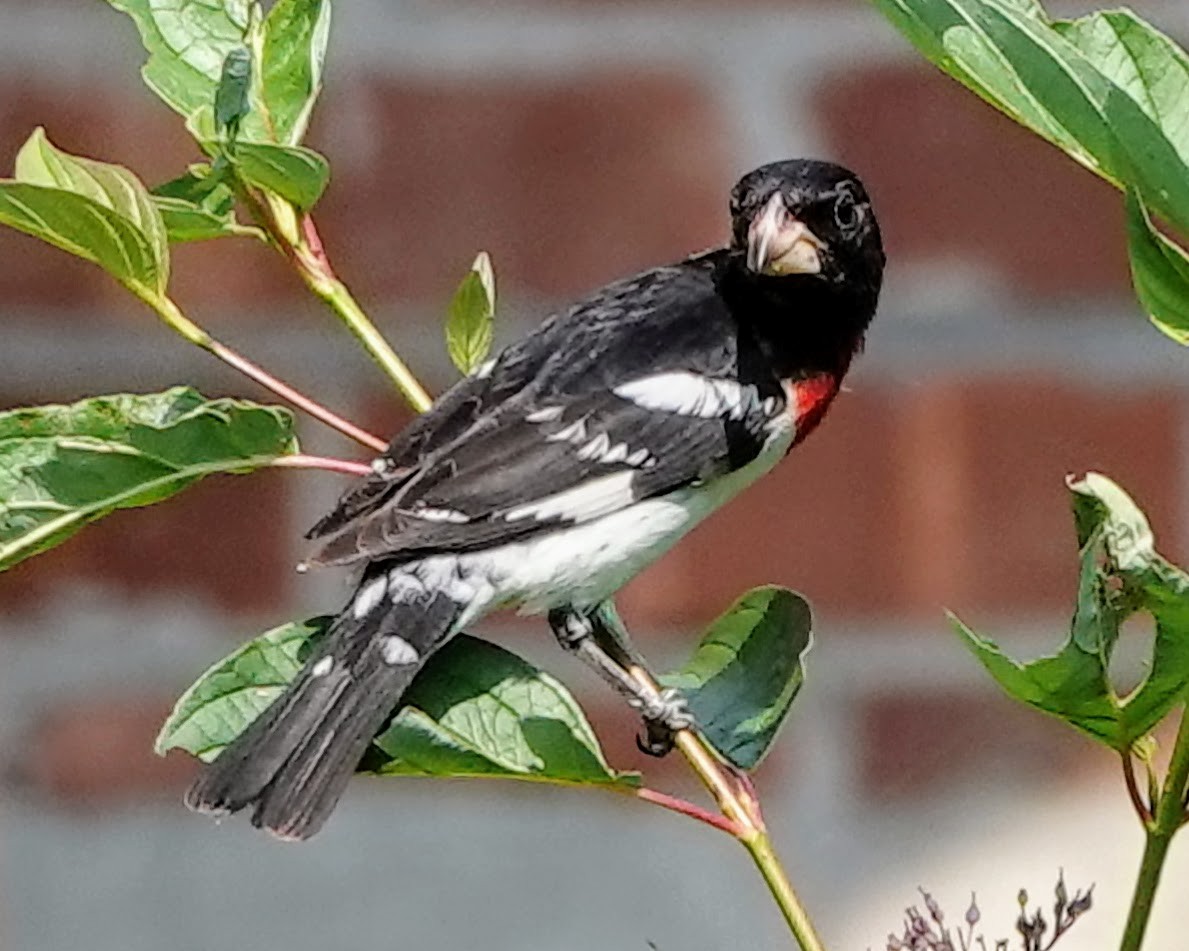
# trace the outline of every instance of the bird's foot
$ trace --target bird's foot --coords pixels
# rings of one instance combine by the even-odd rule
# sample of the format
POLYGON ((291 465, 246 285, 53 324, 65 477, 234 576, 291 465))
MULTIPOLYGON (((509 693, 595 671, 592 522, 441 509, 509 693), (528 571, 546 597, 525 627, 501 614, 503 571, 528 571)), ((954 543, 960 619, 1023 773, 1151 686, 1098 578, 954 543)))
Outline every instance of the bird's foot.
POLYGON ((676 732, 692 728, 696 723, 684 696, 675 688, 666 688, 631 703, 639 711, 645 726, 644 734, 636 738, 637 747, 648 756, 663 757, 673 750, 676 732))

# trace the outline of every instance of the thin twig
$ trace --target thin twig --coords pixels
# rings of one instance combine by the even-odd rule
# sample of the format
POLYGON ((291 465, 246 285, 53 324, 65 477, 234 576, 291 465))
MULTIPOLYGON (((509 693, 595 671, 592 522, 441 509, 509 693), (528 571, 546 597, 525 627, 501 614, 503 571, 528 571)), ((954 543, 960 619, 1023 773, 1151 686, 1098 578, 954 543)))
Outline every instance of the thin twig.
POLYGON ((685 800, 645 787, 635 789, 634 793, 637 798, 690 817, 712 826, 737 838, 746 832, 740 825, 721 815, 712 812, 685 800))
POLYGON ((280 468, 317 469, 355 476, 365 476, 372 475, 374 471, 370 465, 353 461, 336 458, 297 454, 279 457, 270 465, 280 468))
POLYGON ((212 339, 206 349, 218 358, 280 397, 330 427, 378 453, 383 453, 387 448, 387 444, 383 439, 364 430, 291 387, 224 344, 212 339))
POLYGON ((1138 787, 1132 755, 1129 749, 1121 752, 1121 757, 1128 795, 1137 814, 1146 827, 1152 822, 1153 816, 1150 806, 1144 802, 1142 795, 1138 787))
POLYGON ((328 426, 378 453, 383 453, 387 447, 387 442, 364 430, 293 388, 236 351, 217 340, 186 316, 170 297, 138 294, 145 303, 155 311, 165 324, 188 341, 203 349, 282 399, 328 426))

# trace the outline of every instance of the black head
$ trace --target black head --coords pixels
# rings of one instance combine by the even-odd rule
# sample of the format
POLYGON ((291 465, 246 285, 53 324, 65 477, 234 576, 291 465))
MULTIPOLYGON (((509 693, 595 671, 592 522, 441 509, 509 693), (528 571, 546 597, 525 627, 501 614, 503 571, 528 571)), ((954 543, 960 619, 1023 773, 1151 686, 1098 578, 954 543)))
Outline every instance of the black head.
POLYGON ((833 163, 811 160, 788 160, 765 165, 745 175, 731 192, 732 248, 743 253, 745 268, 752 273, 796 284, 823 282, 872 299, 878 295, 885 260, 879 228, 866 191, 854 173, 833 163))

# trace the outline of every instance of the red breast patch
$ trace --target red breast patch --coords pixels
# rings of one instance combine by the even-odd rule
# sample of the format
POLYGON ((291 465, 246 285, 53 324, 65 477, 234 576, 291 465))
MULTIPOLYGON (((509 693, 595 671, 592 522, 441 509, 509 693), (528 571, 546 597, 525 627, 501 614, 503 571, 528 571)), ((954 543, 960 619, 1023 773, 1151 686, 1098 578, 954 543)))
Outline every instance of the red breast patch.
POLYGON ((794 426, 794 445, 801 442, 820 422, 839 389, 839 379, 829 373, 803 379, 786 382, 785 388, 789 398, 788 411, 792 417, 794 426))

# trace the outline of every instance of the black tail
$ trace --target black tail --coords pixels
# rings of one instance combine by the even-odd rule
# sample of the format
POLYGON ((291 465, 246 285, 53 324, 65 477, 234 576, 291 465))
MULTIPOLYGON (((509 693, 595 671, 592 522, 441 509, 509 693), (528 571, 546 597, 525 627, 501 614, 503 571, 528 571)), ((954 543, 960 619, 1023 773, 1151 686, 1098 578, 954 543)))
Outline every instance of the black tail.
POLYGON ((392 584, 386 571, 369 570, 351 603, 333 623, 326 637, 284 693, 204 770, 185 795, 186 804, 196 811, 220 814, 235 812, 254 804, 252 823, 285 839, 305 839, 317 832, 335 806, 370 743, 426 660, 447 639, 464 606, 445 594, 403 584, 417 570, 411 565, 409 576, 402 572, 392 584))

